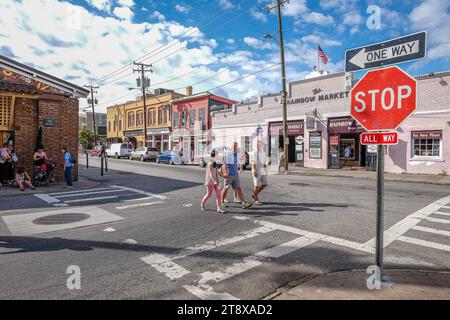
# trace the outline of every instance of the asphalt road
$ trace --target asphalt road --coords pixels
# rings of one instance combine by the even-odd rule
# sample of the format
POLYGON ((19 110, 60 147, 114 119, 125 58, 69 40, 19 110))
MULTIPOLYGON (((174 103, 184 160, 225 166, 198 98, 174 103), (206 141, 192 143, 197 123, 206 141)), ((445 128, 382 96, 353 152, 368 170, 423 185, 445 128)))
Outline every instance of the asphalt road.
MULTIPOLYGON (((44 195, 1 196, 0 203, 0 299, 258 299, 266 296, 287 283, 321 272, 366 268, 374 263, 373 245, 371 241, 375 236, 375 183, 371 181, 342 178, 287 176, 279 175, 269 177, 270 186, 261 197, 264 205, 244 210, 231 203, 226 215, 216 214, 212 198, 205 213, 199 210, 199 204, 204 192, 204 169, 191 166, 179 166, 110 159, 108 175, 99 177, 98 159, 90 159, 91 168, 87 171, 80 162, 80 172, 83 177, 102 183, 97 187, 84 190, 77 188, 44 195), (72 212, 74 220, 87 213, 79 226, 74 223, 43 225, 38 218, 72 212), (80 267, 81 289, 68 290, 68 266, 80 267)), ((444 186, 404 183, 386 183, 385 226, 386 231, 385 267, 450 271, 450 189, 444 186)), ((251 177, 248 170, 242 179, 246 195, 250 197, 251 177)))

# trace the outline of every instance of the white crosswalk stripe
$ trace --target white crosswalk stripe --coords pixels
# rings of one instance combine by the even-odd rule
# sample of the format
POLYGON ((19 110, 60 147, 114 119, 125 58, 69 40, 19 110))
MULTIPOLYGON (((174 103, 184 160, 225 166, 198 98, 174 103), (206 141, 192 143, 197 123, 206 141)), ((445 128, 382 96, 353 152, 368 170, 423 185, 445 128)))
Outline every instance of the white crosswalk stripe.
POLYGON ((159 203, 163 200, 169 199, 167 197, 138 189, 113 185, 112 186, 93 188, 89 189, 65 191, 66 192, 59 192, 44 194, 34 194, 34 196, 56 207, 67 206, 72 204, 89 203, 103 201, 111 202, 112 201, 117 202, 123 199, 122 201, 129 202, 154 199, 161 200, 159 201, 143 204, 130 204, 129 207, 125 206, 118 207, 117 209, 122 210, 143 207, 159 203), (125 199, 123 198, 135 197, 131 199, 125 199))

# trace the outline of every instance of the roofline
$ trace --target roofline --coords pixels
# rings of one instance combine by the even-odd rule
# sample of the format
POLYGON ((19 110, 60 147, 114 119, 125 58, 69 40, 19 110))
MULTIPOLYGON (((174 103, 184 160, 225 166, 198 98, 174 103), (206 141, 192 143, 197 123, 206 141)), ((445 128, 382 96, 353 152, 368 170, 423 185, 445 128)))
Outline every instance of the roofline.
POLYGON ((89 90, 80 86, 71 83, 65 80, 56 77, 21 63, 4 56, 0 54, 0 67, 3 67, 16 73, 30 78, 54 87, 61 90, 72 94, 74 98, 86 98, 90 92, 89 90))
MULTIPOLYGON (((107 106, 106 109, 121 106, 127 106, 125 105, 136 103, 143 102, 142 95, 140 100, 130 100, 122 103, 118 103, 113 105, 107 106)), ((163 97, 171 95, 177 95, 182 96, 176 99, 179 99, 185 96, 181 93, 174 91, 172 91, 167 93, 159 95, 153 95, 148 99, 154 99, 158 100, 157 98, 163 97)), ((159 105, 162 103, 160 102, 150 105, 159 105)), ((173 100, 170 100, 166 103, 169 103, 173 100)))

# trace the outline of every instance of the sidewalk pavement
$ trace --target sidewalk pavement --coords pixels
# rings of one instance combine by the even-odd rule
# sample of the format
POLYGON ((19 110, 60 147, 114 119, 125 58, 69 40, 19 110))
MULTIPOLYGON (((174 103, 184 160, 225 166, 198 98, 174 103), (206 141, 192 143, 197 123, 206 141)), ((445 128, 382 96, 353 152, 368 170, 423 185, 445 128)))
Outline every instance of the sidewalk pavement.
MULTIPOLYGON (((45 187, 37 187, 34 191, 27 187, 26 187, 24 192, 20 191, 19 188, 5 187, 0 188, 0 196, 7 196, 26 195, 32 193, 32 194, 39 193, 43 194, 68 191, 72 191, 68 189, 67 190, 65 182, 60 183, 54 182, 56 183, 50 183, 50 185, 45 187)), ((73 191, 85 189, 96 188, 102 184, 99 182, 88 179, 85 177, 79 176, 78 182, 74 182, 73 191)))
POLYGON ((388 269, 383 272, 390 278, 391 284, 382 286, 381 289, 368 289, 366 285, 366 280, 369 275, 363 270, 346 271, 331 273, 310 278, 306 281, 300 284, 294 283, 281 288, 275 293, 264 298, 268 300, 382 300, 386 299, 399 300, 405 299, 410 300, 421 300, 425 299, 446 300, 450 299, 450 272, 417 271, 411 270, 388 269))
MULTIPOLYGON (((339 177, 353 178, 373 180, 377 180, 377 172, 362 170, 353 170, 325 169, 303 168, 291 166, 288 173, 290 175, 316 176, 339 177)), ((390 182, 401 182, 420 183, 442 185, 450 185, 450 176, 423 174, 407 174, 385 173, 385 181, 390 182)))

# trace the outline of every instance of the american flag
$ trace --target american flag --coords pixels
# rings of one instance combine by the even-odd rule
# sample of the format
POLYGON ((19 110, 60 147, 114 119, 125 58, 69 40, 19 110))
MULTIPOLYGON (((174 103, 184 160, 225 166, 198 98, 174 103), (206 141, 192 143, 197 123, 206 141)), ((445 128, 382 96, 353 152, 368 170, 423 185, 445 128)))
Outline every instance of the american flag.
POLYGON ((318 46, 318 54, 319 56, 322 60, 323 64, 327 64, 328 62, 328 58, 327 56, 319 45, 318 46))

